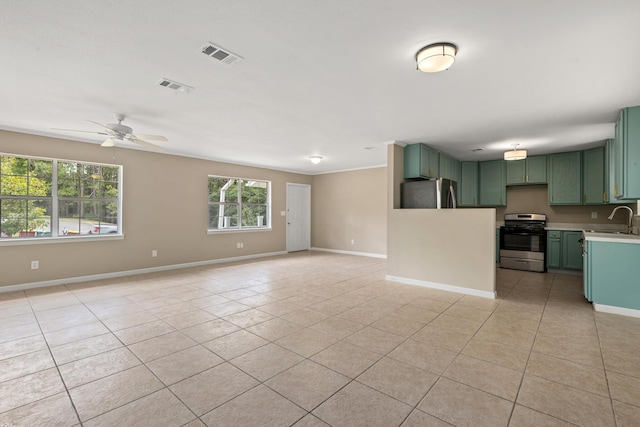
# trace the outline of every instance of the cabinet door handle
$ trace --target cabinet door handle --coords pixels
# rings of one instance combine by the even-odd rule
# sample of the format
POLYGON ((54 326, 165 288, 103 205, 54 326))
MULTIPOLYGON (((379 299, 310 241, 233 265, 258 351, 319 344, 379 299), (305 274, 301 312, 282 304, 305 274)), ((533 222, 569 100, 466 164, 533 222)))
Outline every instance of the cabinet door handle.
POLYGON ((606 202, 607 198, 607 194, 605 191, 603 194, 603 202, 606 202))

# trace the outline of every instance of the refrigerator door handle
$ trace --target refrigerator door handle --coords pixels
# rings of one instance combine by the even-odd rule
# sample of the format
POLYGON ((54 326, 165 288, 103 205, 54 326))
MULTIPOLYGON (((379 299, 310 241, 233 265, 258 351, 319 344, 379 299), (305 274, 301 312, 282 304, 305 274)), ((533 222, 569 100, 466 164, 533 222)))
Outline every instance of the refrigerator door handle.
POLYGON ((457 208, 456 201, 456 197, 455 190, 453 186, 454 185, 450 185, 450 196, 452 200, 452 208, 457 208))

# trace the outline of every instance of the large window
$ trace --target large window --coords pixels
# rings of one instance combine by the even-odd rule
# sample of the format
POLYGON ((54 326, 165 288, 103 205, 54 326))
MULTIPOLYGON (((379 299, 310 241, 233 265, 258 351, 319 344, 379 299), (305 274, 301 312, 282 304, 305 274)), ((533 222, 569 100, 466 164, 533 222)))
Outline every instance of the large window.
POLYGON ((209 230, 216 231, 246 229, 253 229, 270 228, 271 219, 270 214, 271 186, 269 181, 254 180, 250 179, 210 176, 209 181, 209 230))
POLYGON ((34 158, 0 154, 0 235, 2 239, 12 239, 42 237, 57 237, 89 235, 121 234, 120 224, 121 212, 121 166, 89 163, 52 159, 34 158))

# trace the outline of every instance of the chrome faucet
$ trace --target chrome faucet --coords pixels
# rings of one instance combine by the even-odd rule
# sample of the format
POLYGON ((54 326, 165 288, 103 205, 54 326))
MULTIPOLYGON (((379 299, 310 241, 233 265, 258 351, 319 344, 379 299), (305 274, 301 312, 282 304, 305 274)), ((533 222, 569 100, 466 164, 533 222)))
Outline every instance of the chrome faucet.
POLYGON ((627 209, 629 212, 628 227, 627 234, 631 234, 632 230, 632 219, 634 214, 633 210, 630 207, 622 205, 614 208, 614 209, 608 217, 609 220, 612 220, 616 212, 620 209, 627 209))

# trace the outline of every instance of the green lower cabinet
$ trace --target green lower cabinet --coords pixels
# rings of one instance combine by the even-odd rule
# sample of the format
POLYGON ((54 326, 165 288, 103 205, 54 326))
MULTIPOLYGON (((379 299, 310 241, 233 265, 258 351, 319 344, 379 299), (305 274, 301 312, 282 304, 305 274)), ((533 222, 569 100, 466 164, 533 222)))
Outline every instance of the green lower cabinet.
POLYGON ((592 301, 592 273, 591 275, 592 264, 591 259, 589 255, 591 248, 592 243, 586 239, 584 243, 585 247, 583 259, 583 280, 584 296, 588 301, 592 301))
POLYGON ((563 269, 582 270, 583 266, 581 241, 582 235, 582 231, 573 231, 547 230, 547 236, 546 259, 547 268, 563 269))
POLYGON ((587 241, 587 266, 588 272, 584 277, 589 281, 584 283, 587 291, 587 299, 591 299, 594 304, 640 310, 640 287, 637 280, 640 276, 640 244, 596 241, 587 241))
POLYGON ((561 238, 562 234, 562 231, 550 230, 547 233, 546 261, 547 268, 561 268, 562 242, 561 238))
POLYGON ((582 255, 582 231, 562 231, 562 247, 563 251, 562 260, 562 268, 567 269, 582 270, 583 266, 582 255))

